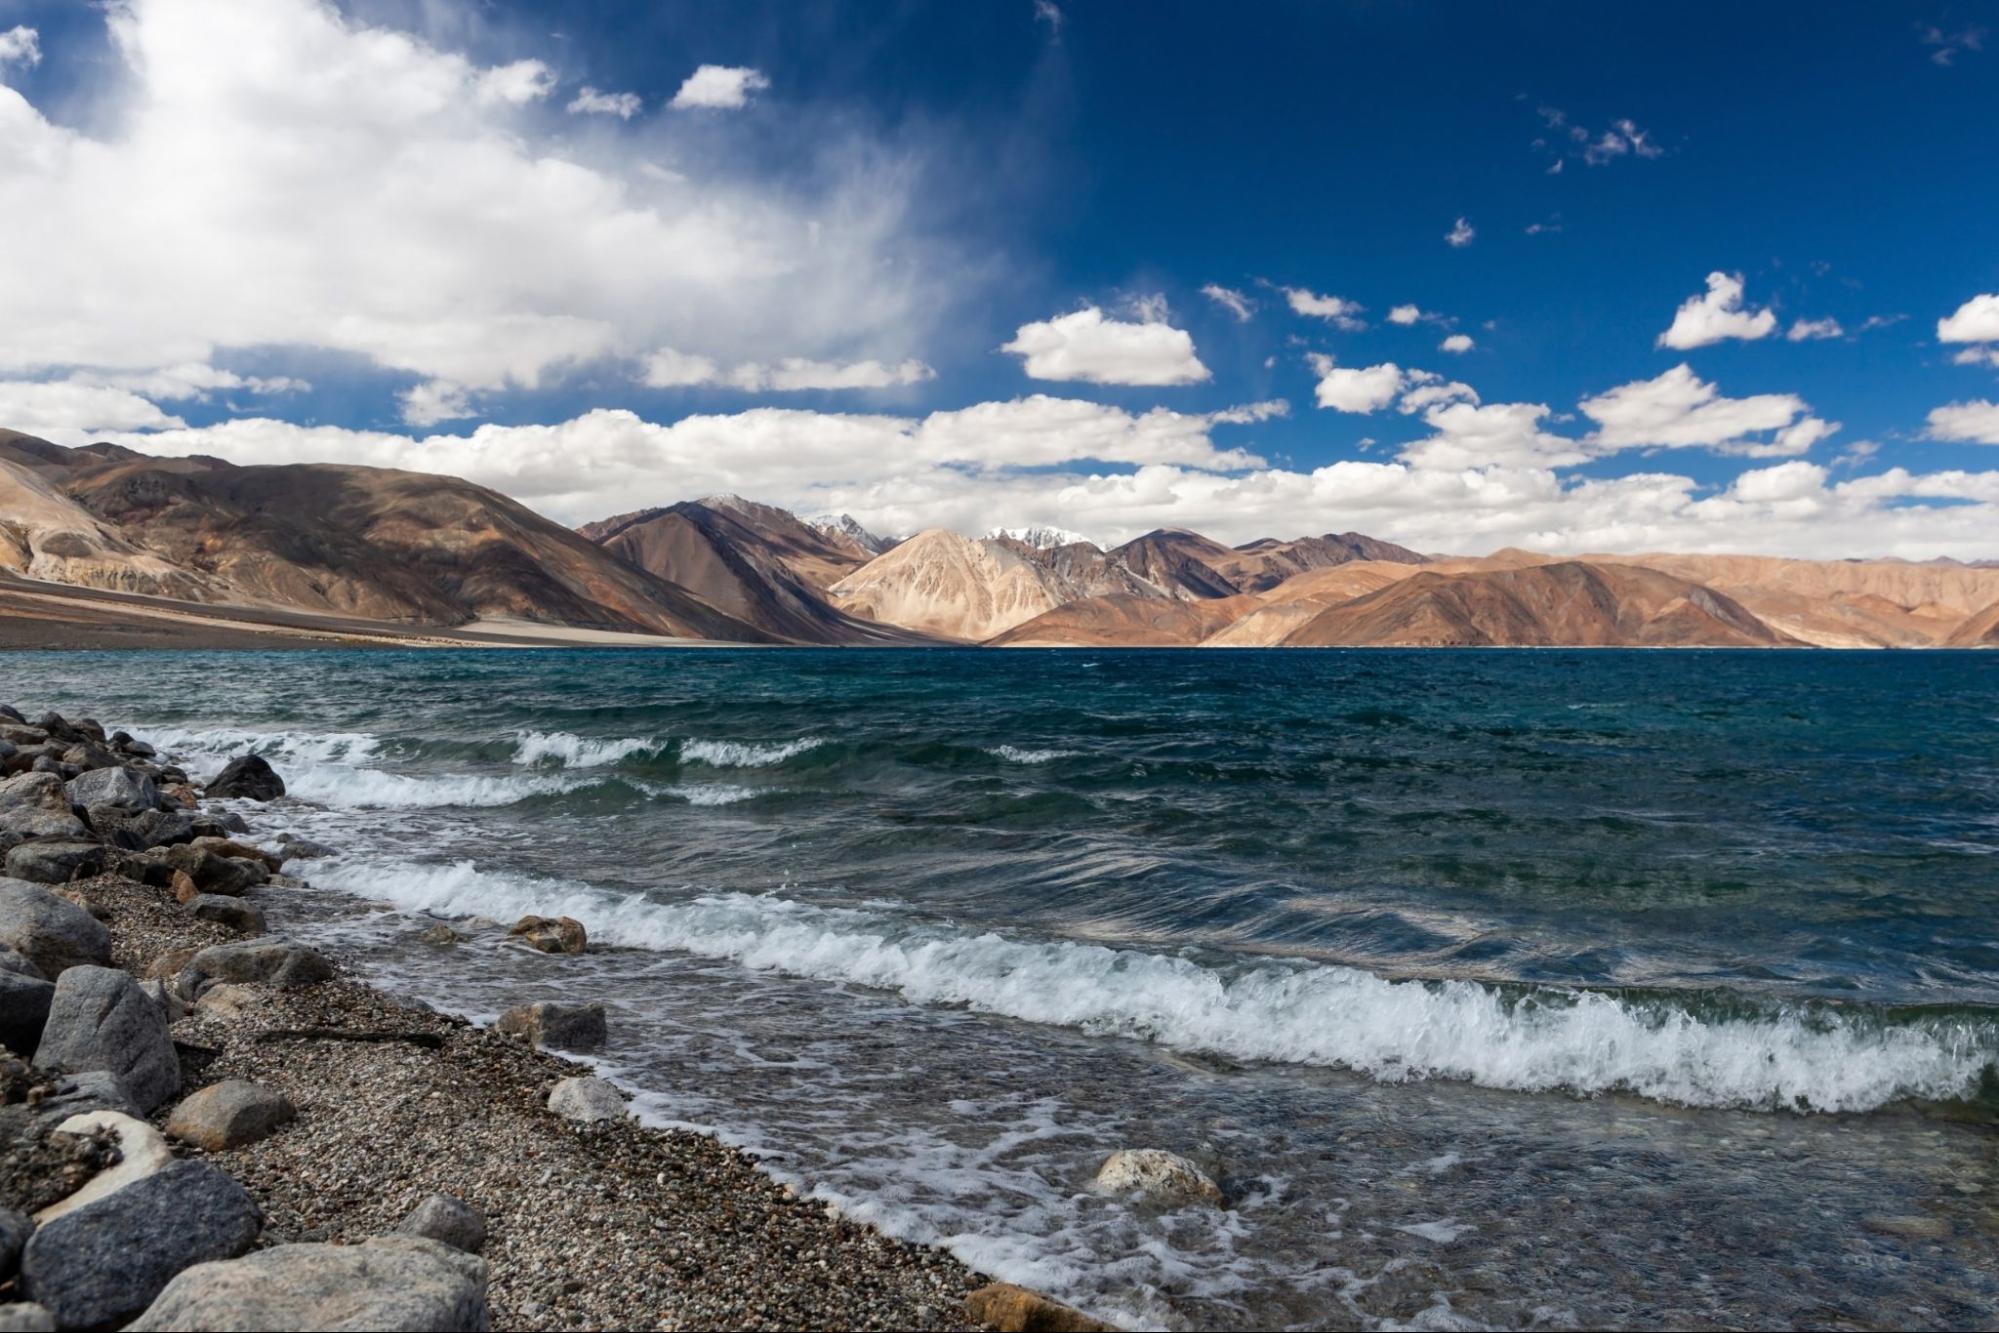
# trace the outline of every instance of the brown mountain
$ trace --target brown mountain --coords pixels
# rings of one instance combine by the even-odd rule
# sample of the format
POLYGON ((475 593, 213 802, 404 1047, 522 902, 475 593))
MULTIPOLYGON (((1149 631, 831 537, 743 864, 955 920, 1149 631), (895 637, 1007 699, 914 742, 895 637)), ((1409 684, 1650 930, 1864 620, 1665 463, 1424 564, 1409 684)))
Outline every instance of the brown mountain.
POLYGON ((1327 608, 1280 641, 1287 646, 1775 646, 1798 642, 1772 629, 1725 594, 1657 571, 1633 566, 1569 561, 1519 568, 1457 574, 1421 572, 1356 599, 1327 608))
POLYGON ((920 641, 918 636, 887 625, 858 619, 834 607, 820 589, 803 578, 791 560, 823 561, 826 556, 798 538, 792 527, 812 532, 784 511, 761 505, 714 506, 709 502, 685 502, 665 508, 646 510, 588 525, 578 531, 626 562, 684 587, 712 606, 780 638, 803 643, 906 643, 920 641), (766 533, 788 542, 782 549, 766 533))
MULTIPOLYGON (((478 620, 519 621, 689 637, 761 642, 773 636, 719 611, 684 589, 611 557, 588 541, 500 494, 453 477, 338 465, 237 466, 211 458, 155 458, 108 445, 74 450, 17 437, 6 442, 0 461, 32 468, 40 481, 133 550, 133 569, 167 568, 179 574, 162 580, 159 592, 191 600, 282 608, 409 624, 455 626, 478 620)), ((83 568, 75 580, 93 587, 136 588, 112 571, 83 568)))
POLYGON ((987 641, 989 646, 1014 647, 1086 646, 1091 647, 1185 647, 1199 644, 1260 605, 1250 596, 1195 600, 1116 594, 1082 599, 1056 607, 987 641))
POLYGON ((1180 529, 1158 529, 1116 548, 1109 553, 1131 571, 1171 597, 1186 599, 1231 597, 1243 591, 1231 577, 1221 572, 1223 565, 1236 559, 1237 552, 1203 535, 1180 529))
POLYGON ((1416 574, 1420 566, 1395 562, 1358 561, 1304 572, 1259 595, 1254 609, 1202 642, 1206 647, 1269 647, 1277 645, 1328 607, 1339 605, 1416 574))
POLYGON ((1231 556, 1205 562, 1245 592, 1263 593, 1305 572, 1361 561, 1416 565, 1426 563, 1428 558, 1410 549, 1358 533, 1349 532, 1285 541, 1267 538, 1235 547, 1231 556))
POLYGON ((1950 647, 1999 647, 1999 601, 1995 601, 1992 605, 1968 618, 1953 631, 1944 642, 1950 647))

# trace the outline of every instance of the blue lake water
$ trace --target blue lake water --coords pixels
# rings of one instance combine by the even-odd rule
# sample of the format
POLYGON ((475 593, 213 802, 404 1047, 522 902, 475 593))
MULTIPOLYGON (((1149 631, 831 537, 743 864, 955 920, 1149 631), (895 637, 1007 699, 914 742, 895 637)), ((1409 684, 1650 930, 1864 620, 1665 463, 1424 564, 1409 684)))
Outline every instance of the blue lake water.
POLYGON ((251 817, 340 847, 275 919, 325 942, 388 986, 475 1015, 542 994, 602 997, 615 1009, 611 1065, 655 1118, 714 1128, 849 1210, 1130 1323, 1193 1326, 1989 1325, 1999 1314, 1999 1141, 1992 1132, 1999 1039, 1999 657, 1974 653, 585 650, 0 655, 0 699, 97 715, 208 771, 247 747, 271 757, 292 797, 251 817), (1139 1208, 1090 1190, 1095 1163, 1117 1146, 1162 1146, 1191 1155, 1224 1181, 1229 1210, 1139 1208), (486 935, 442 953, 413 943, 427 916, 508 918, 529 910, 575 914, 605 949, 579 962, 529 956, 486 935))

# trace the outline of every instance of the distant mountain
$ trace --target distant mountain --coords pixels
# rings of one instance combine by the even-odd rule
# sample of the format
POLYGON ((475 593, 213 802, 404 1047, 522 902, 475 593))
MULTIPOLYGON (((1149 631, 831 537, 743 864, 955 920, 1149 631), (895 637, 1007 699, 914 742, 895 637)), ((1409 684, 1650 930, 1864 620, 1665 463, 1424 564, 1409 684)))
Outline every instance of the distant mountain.
POLYGON ((1231 597, 1244 590, 1229 576, 1221 572, 1223 566, 1236 558, 1236 551, 1200 534, 1178 529, 1158 529, 1112 550, 1111 554, 1133 572, 1171 597, 1190 599, 1231 597))
POLYGON ((977 642, 987 639, 1071 599, 1067 585, 1047 567, 997 541, 975 541, 941 528, 918 533, 829 588, 834 603, 849 613, 952 639, 977 642))
POLYGON ((867 557, 881 554, 896 544, 894 540, 882 537, 870 531, 852 516, 844 513, 837 515, 825 515, 805 520, 806 525, 838 543, 856 549, 867 557))
POLYGON ((1634 566, 1566 562, 1456 574, 1422 571, 1353 600, 1327 607, 1279 642, 1286 646, 1776 646, 1800 642, 1771 628, 1728 596, 1658 571, 1634 566))
POLYGON ((1257 599, 1249 596, 1197 600, 1118 594, 1086 598, 1061 605, 988 640, 990 646, 1019 647, 1046 646, 1152 647, 1196 646, 1258 607, 1257 599))
POLYGON ((1328 607, 1346 603, 1415 574, 1420 566, 1395 562, 1356 561, 1338 565, 1306 571, 1260 594, 1253 609, 1203 641, 1206 647, 1269 647, 1278 645, 1328 607))
POLYGON ((1405 547, 1357 533, 1344 533, 1282 541, 1267 538, 1236 547, 1230 555, 1205 561, 1216 571, 1245 592, 1265 592, 1300 574, 1359 561, 1369 561, 1415 565, 1426 563, 1427 557, 1405 547))
POLYGON ((1068 529, 1046 526, 1032 526, 1018 528, 994 527, 985 534, 986 539, 1006 539, 1034 549, 1045 550, 1072 545, 1097 545, 1088 538, 1068 529))
MULTIPOLYGON (((34 579, 186 600, 201 598, 212 591, 210 583, 199 575, 183 570, 132 542, 59 488, 59 481, 70 473, 72 452, 19 432, 0 431, 0 568, 34 579)), ((80 456, 107 461, 123 455, 106 448, 80 456)))
POLYGON ((641 511, 585 526, 578 531, 627 563, 683 586, 711 605, 778 638, 800 643, 851 644, 913 642, 919 637, 886 625, 860 620, 835 608, 820 589, 803 578, 791 561, 825 563, 829 557, 817 544, 821 536, 783 511, 726 497, 641 511), (781 549, 773 537, 791 542, 781 549), (811 536, 802 539, 795 529, 802 529, 811 536))
POLYGON ((1946 643, 1952 647, 1978 647, 1999 648, 1999 600, 1969 617, 1948 636, 1946 643))

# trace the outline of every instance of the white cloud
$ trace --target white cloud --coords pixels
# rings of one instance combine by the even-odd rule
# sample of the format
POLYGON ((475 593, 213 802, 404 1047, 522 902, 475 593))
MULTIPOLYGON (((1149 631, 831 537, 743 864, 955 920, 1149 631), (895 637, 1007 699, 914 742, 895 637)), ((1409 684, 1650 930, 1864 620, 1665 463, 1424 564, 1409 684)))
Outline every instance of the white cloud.
POLYGON ((1653 379, 1629 383, 1581 401, 1580 410, 1598 426, 1586 442, 1600 453, 1635 448, 1701 448, 1748 457, 1800 455, 1839 428, 1810 414, 1809 405, 1793 394, 1762 394, 1740 399, 1723 398, 1714 384, 1702 381, 1683 363, 1653 379))
POLYGON ((0 339, 0 374, 39 379, 80 366, 131 372, 220 360, 229 350, 284 347, 329 353, 414 379, 446 381, 482 393, 539 385, 583 363, 636 358, 665 345, 731 363, 756 359, 774 344, 805 358, 899 362, 964 293, 964 279, 908 221, 921 184, 910 155, 799 125, 798 142, 824 170, 770 182, 720 148, 710 157, 667 141, 668 127, 607 120, 581 132, 517 101, 547 80, 520 61, 490 69, 403 32, 369 26, 318 0, 222 4, 125 0, 96 10, 113 37, 109 61, 66 71, 119 113, 88 132, 51 121, 13 89, 0 90, 0 254, 35 258, 10 267, 0 339), (106 207, 115 198, 144 199, 145 207, 106 207), (646 170, 667 156, 675 173, 646 170))
POLYGON ((1318 378, 1314 396, 1319 407, 1347 413, 1365 414, 1374 412, 1392 404, 1405 388, 1406 376, 1402 369, 1393 363, 1384 363, 1362 368, 1338 367, 1331 356, 1315 353, 1307 357, 1318 378))
POLYGON ((1966 365, 1979 365, 1999 367, 1999 345, 1966 346, 1951 357, 1953 364, 1966 365))
POLYGON ((38 64, 41 58, 38 30, 22 25, 17 25, 11 29, 0 32, 0 67, 15 63, 31 66, 38 64))
POLYGON ((523 59, 487 70, 477 77, 476 97, 482 104, 520 106, 546 99, 553 91, 556 84, 555 74, 545 63, 534 59, 523 59))
POLYGON ((753 94, 770 88, 769 78, 757 69, 702 64, 683 83, 669 104, 675 109, 736 109, 747 105, 753 94))
MULTIPOLYGON (((1662 157, 1664 152, 1647 131, 1628 118, 1615 119, 1609 129, 1599 134, 1571 121, 1562 109, 1544 105, 1536 110, 1548 132, 1547 136, 1534 140, 1534 146, 1553 158, 1548 169, 1549 174, 1560 174, 1567 160, 1579 159, 1589 166, 1600 166, 1627 156, 1645 159, 1662 157)), ((1529 227, 1529 234, 1534 234, 1535 228, 1529 227)))
POLYGON ((1065 17, 1063 11, 1050 0, 1034 0, 1034 13, 1036 20, 1046 24, 1052 36, 1059 36, 1065 17))
POLYGON ((608 115, 627 121, 642 111, 643 101, 637 94, 629 92, 604 92, 590 86, 584 86, 565 108, 571 114, 608 115))
POLYGON ((1551 410, 1544 404, 1522 403, 1480 404, 1473 400, 1438 404, 1425 410, 1422 417, 1435 433, 1404 448, 1398 457, 1406 464, 1425 470, 1483 469, 1497 467, 1520 469, 1547 469, 1571 466, 1587 461, 1589 453, 1576 441, 1550 433, 1542 427, 1551 410))
POLYGON ((1207 283, 1200 289, 1202 293, 1231 314, 1240 322, 1249 322, 1256 306, 1244 292, 1215 283, 1207 283))
POLYGON ((1744 285, 1741 276, 1715 271, 1706 278, 1706 294, 1688 298, 1677 310, 1671 325, 1656 341, 1659 346, 1680 350, 1697 348, 1727 339, 1756 340, 1769 335, 1776 327, 1776 315, 1768 309, 1750 311, 1741 307, 1744 285))
POLYGON ((1024 373, 1035 379, 1140 386, 1170 386, 1206 381, 1211 377, 1208 368, 1197 358, 1190 334, 1157 319, 1128 322, 1107 318, 1099 308, 1092 306, 1065 315, 1020 326, 1014 339, 998 349, 1024 358, 1024 373))
POLYGON ((1388 323, 1400 326, 1411 326, 1423 319, 1423 313, 1416 304, 1403 304, 1392 307, 1387 316, 1388 323))
POLYGON ((1474 348, 1474 340, 1468 335, 1461 333, 1454 333, 1445 337, 1439 345, 1439 350, 1454 354, 1465 354, 1474 348))
POLYGON ((1465 217, 1460 216, 1444 238, 1448 244, 1454 248, 1462 248, 1472 243, 1476 236, 1476 230, 1465 217))
POLYGON ((672 349, 659 349, 644 360, 638 379, 648 387, 728 386, 748 392, 773 391, 782 392, 875 389, 910 385, 934 378, 934 370, 920 360, 910 359, 893 365, 872 359, 845 363, 792 357, 773 363, 745 362, 725 370, 709 357, 684 354, 672 349))
POLYGON ((1945 343, 1999 342, 1999 294, 1980 294, 1969 299, 1952 314, 1939 320, 1937 328, 1938 341, 1945 343))
POLYGON ((1282 290, 1292 311, 1298 315, 1321 318, 1344 330, 1358 331, 1367 327, 1358 317, 1364 308, 1359 303, 1334 295, 1319 295, 1305 288, 1285 287, 1282 290))
POLYGON ((1999 445, 1999 404, 1984 400, 1951 403, 1934 409, 1928 414, 1926 435, 1933 440, 1999 445))
POLYGON ((1421 370, 1406 371, 1407 387, 1396 405, 1398 411, 1406 415, 1417 413, 1442 404, 1464 402, 1476 405, 1480 400, 1479 394, 1468 384, 1449 380, 1435 373, 1421 370))
POLYGON ((1843 336, 1844 330, 1836 319, 1828 317, 1820 319, 1797 319, 1786 334, 1787 340, 1794 342, 1833 339, 1843 336))
POLYGON ((477 415, 465 386, 442 380, 431 380, 405 390, 400 396, 402 420, 408 425, 426 427, 446 421, 467 419, 477 415))
POLYGON ((99 433, 183 426, 182 420, 163 411, 155 403, 129 389, 71 379, 56 381, 0 381, 0 422, 7 427, 69 445, 91 442, 99 433))
POLYGON ((1959 54, 1966 51, 1977 52, 1982 51, 1987 29, 1977 25, 1968 25, 1954 33, 1932 24, 1919 24, 1917 30, 1921 44, 1934 48, 1929 57, 1934 64, 1945 67, 1951 67, 1959 54))

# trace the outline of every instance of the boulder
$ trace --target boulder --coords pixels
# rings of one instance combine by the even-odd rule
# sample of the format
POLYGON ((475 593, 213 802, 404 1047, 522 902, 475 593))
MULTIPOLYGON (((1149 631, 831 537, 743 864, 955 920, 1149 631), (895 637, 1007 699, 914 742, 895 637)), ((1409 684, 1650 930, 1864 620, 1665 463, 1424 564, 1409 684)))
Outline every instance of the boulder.
POLYGON ((57 1127, 71 1117, 101 1110, 114 1111, 140 1120, 143 1113, 121 1081, 108 1071, 97 1070, 56 1077, 54 1091, 43 1098, 36 1106, 37 1120, 57 1127))
POLYGON ((198 795, 193 787, 185 781, 174 781, 163 784, 162 791, 163 803, 177 805, 185 809, 191 809, 198 804, 198 795))
POLYGON ((76 806, 106 805, 138 811, 151 809, 157 805, 160 796, 152 778, 136 770, 118 765, 114 761, 111 765, 93 769, 68 782, 66 788, 69 802, 76 806))
POLYGON ((238 896, 268 879, 268 871, 261 860, 220 856, 201 845, 202 839, 197 837, 193 842, 166 847, 161 855, 168 865, 188 875, 203 892, 238 896))
POLYGON ((127 1330, 151 1333, 190 1329, 226 1333, 270 1329, 312 1329, 335 1333, 387 1329, 479 1333, 490 1328, 486 1261, 426 1238, 394 1235, 375 1237, 350 1247, 312 1243, 280 1245, 234 1261, 204 1264, 180 1274, 127 1330))
POLYGON ((44 1068, 74 1073, 100 1069, 113 1074, 147 1114, 180 1090, 179 1064, 165 1016, 128 973, 112 968, 86 965, 66 969, 56 980, 49 1013, 33 1063, 44 1068))
POLYGON ((181 993, 196 996, 208 981, 269 983, 280 989, 300 988, 330 979, 336 974, 331 962, 315 950, 272 935, 256 939, 211 946, 193 955, 179 977, 181 993))
POLYGON ((47 1020, 55 988, 54 984, 37 976, 30 976, 8 970, 0 970, 0 1044, 12 1051, 25 1055, 33 1053, 38 1045, 47 1020))
POLYGON ((44 1307, 31 1301, 0 1304, 0 1333, 54 1333, 56 1326, 53 1315, 44 1307))
POLYGON ((62 884, 103 873, 109 863, 111 851, 99 842, 79 840, 40 840, 17 845, 7 852, 5 864, 7 875, 15 879, 45 884, 62 884))
POLYGON ((78 838, 88 833, 83 823, 74 813, 62 779, 57 773, 42 770, 21 773, 0 782, 0 829, 28 838, 78 838))
POLYGON ((423 944, 439 947, 448 947, 458 945, 463 938, 450 925, 440 922, 425 929, 418 937, 423 944))
POLYGON ((257 907, 238 898, 215 894, 196 894, 187 904, 191 914, 198 919, 211 922, 242 933, 261 935, 268 929, 263 912, 257 907))
POLYGON ((21 1253, 34 1229, 34 1222, 26 1215, 11 1209, 0 1208, 0 1284, 10 1280, 17 1271, 21 1253))
POLYGON ((509 930, 509 934, 538 951, 552 953, 581 954, 587 949, 587 934, 581 923, 568 916, 552 919, 531 915, 520 918, 509 930))
POLYGON ((208 1162, 178 1161, 105 1197, 40 1226, 24 1250, 20 1283, 29 1296, 49 1309, 61 1328, 93 1328, 121 1325, 142 1312, 179 1273, 195 1265, 240 1255, 255 1241, 263 1220, 253 1200, 235 1181, 208 1162))
POLYGON ((231 761, 206 787, 206 795, 211 798, 241 798, 262 801, 271 801, 283 796, 286 789, 282 780, 262 757, 254 754, 248 754, 231 761))
POLYGON ((1222 1207, 1223 1195, 1215 1180, 1187 1158, 1161 1149, 1142 1148, 1120 1150, 1111 1154, 1100 1167, 1094 1180, 1098 1188, 1107 1192, 1139 1196, 1155 1203, 1171 1206, 1199 1203, 1222 1207))
POLYGON ((0 944, 0 972, 15 974, 39 980, 46 980, 39 968, 9 945, 0 944))
POLYGON ((179 1103, 166 1125, 167 1134, 213 1153, 260 1141, 297 1117, 293 1103, 283 1094, 247 1080, 231 1079, 198 1090, 179 1103))
POLYGON ((338 855, 337 851, 329 845, 307 838, 295 836, 289 833, 280 833, 278 839, 281 845, 279 855, 282 863, 294 860, 327 858, 338 855))
POLYGON ((192 1008, 198 1016, 224 1021, 235 1021, 265 1004, 265 998, 254 986, 236 983, 224 983, 209 986, 192 1008))
POLYGON ((166 981, 158 979, 140 980, 140 988, 164 1013, 170 1025, 187 1015, 192 1006, 182 999, 177 991, 170 989, 166 981))
POLYGON ((264 866, 267 871, 275 871, 280 867, 282 859, 254 846, 234 838, 211 835, 204 835, 195 839, 193 845, 212 854, 226 858, 248 860, 264 866))
POLYGON ((202 896, 201 890, 193 877, 183 870, 173 869, 170 877, 169 886, 177 903, 186 904, 192 903, 195 898, 202 896))
POLYGON ((567 1119, 584 1123, 623 1119, 627 1113, 623 1096, 615 1086, 606 1080, 592 1076, 575 1076, 559 1081, 548 1098, 548 1109, 567 1119))
POLYGON ((606 1012, 602 1004, 575 1005, 547 1002, 540 1002, 511 1008, 501 1015, 497 1026, 502 1033, 523 1038, 537 1045, 566 1050, 586 1051, 601 1048, 607 1037, 606 1012))
POLYGON ((154 809, 132 812, 99 803, 86 808, 91 830, 104 839, 135 850, 152 848, 189 841, 193 836, 192 822, 186 814, 176 811, 154 809))
POLYGON ((1009 1283, 993 1283, 975 1290, 966 1298, 965 1307, 970 1321, 998 1333, 1114 1333, 1116 1327, 1026 1288, 1009 1283))
POLYGON ((461 1200, 442 1194, 431 1194, 396 1228, 398 1234, 413 1235, 433 1240, 463 1252, 476 1254, 484 1245, 487 1230, 484 1214, 477 1208, 461 1200))
POLYGON ((168 1166, 174 1159, 164 1136, 152 1125, 132 1115, 114 1110, 98 1110, 67 1116, 54 1127, 57 1133, 82 1135, 105 1130, 116 1136, 119 1162, 91 1177, 81 1188, 41 1209, 34 1218, 40 1226, 107 1196, 168 1166))
POLYGON ((46 977, 54 980, 68 967, 85 964, 108 966, 111 961, 111 937, 105 926, 80 907, 54 895, 38 885, 14 879, 0 878, 0 942, 27 959, 46 977))

